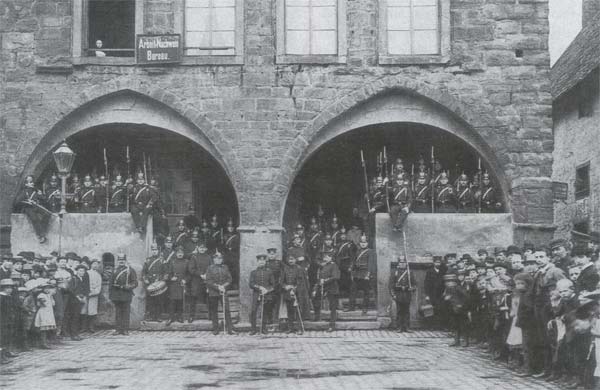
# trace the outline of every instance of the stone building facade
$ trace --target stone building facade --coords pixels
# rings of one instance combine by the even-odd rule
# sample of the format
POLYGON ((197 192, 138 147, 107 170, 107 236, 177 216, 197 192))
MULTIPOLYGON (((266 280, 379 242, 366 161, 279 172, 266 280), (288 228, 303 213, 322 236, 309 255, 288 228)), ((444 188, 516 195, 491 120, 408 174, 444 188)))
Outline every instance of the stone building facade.
MULTIPOLYGON (((85 29, 82 7, 87 2, 3 0, 0 9, 1 69, 0 108, 0 217, 3 249, 9 249, 11 230, 10 217, 16 193, 26 174, 37 173, 52 159, 49 154, 62 140, 74 134, 107 123, 144 124, 178 133, 199 145, 217 160, 229 179, 237 197, 242 244, 241 273, 246 276, 253 265, 253 256, 271 242, 280 247, 285 203, 295 177, 317 149, 339 135, 364 126, 393 122, 423 123, 454 134, 479 153, 499 183, 512 219, 515 242, 542 240, 553 234, 552 167, 552 102, 548 46, 548 1, 490 1, 444 0, 434 3, 438 9, 438 50, 426 55, 396 55, 383 50, 388 38, 384 23, 388 2, 371 0, 337 1, 337 55, 286 55, 282 41, 284 0, 237 1, 235 56, 185 56, 180 64, 150 67, 136 66, 134 58, 86 57, 81 48, 85 29)), ((184 30, 184 0, 135 0, 135 32, 150 34, 179 33, 184 30)))
POLYGON ((584 1, 582 30, 551 69, 552 81, 554 130, 555 144, 552 180, 568 184, 568 196, 566 200, 555 201, 555 222, 557 226, 556 236, 568 237, 573 230, 584 234, 600 230, 600 132, 600 81, 599 77, 600 57, 600 1, 594 0, 584 1))

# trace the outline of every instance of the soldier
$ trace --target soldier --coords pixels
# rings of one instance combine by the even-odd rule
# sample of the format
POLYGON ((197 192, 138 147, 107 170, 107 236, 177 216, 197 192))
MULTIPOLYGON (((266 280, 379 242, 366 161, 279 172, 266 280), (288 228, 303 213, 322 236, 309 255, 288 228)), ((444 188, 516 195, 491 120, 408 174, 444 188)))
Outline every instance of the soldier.
POLYGON ((340 272, 338 267, 333 261, 332 252, 322 252, 323 266, 319 269, 318 282, 314 287, 313 292, 315 316, 315 322, 320 320, 321 301, 326 297, 328 301, 330 313, 330 318, 328 332, 333 332, 336 326, 339 288, 338 281, 340 277, 340 272))
POLYGON ((18 196, 16 202, 22 213, 24 213, 33 226, 40 243, 45 243, 47 239, 46 236, 48 229, 48 227, 52 213, 44 207, 43 203, 45 198, 41 190, 35 188, 34 179, 32 175, 27 175, 23 188, 21 192, 18 196))
MULTIPOLYGON (((296 258, 292 255, 288 255, 288 262, 284 266, 280 277, 279 284, 281 286, 282 296, 287 308, 287 315, 288 333, 293 333, 296 331, 295 324, 296 318, 299 312, 302 317, 297 319, 302 322, 302 318, 306 318, 309 311, 308 290, 308 286, 305 271, 296 262, 296 258)), ((299 335, 303 333, 301 327, 297 332, 299 335)))
POLYGON ((200 222, 198 218, 196 216, 194 207, 190 204, 188 208, 188 215, 184 217, 184 220, 186 228, 190 231, 191 231, 197 228, 199 229, 200 227, 200 222))
POLYGON ((393 167, 392 168, 392 173, 395 175, 402 174, 406 173, 405 172, 403 161, 401 158, 397 158, 394 163, 393 167))
MULTIPOLYGON (((168 274, 172 263, 176 256, 176 251, 174 250, 172 237, 169 234, 165 239, 163 248, 161 252, 162 264, 163 270, 168 274)), ((160 296, 161 305, 160 303, 161 311, 160 315, 164 314, 169 313, 170 300, 169 299, 169 293, 165 294, 161 294, 160 296)), ((168 275, 167 276, 167 284, 169 284, 168 275)))
POLYGON ((168 236, 170 231, 169 222, 164 209, 160 208, 157 215, 153 219, 153 231, 155 239, 159 247, 163 247, 166 236, 168 236))
MULTIPOLYGON (((211 255, 207 253, 207 248, 204 242, 199 242, 195 249, 192 252, 188 263, 187 272, 189 276, 188 287, 189 285, 189 293, 188 297, 189 311, 188 309, 189 316, 188 321, 190 324, 193 320, 197 303, 206 303, 206 293, 207 289, 206 282, 206 273, 210 264, 212 259, 211 255)), ((192 234, 192 240, 198 237, 198 232, 194 231, 192 234)))
POLYGON ((455 196, 454 191, 452 187, 449 182, 448 174, 444 171, 442 171, 439 176, 436 186, 435 191, 435 208, 437 212, 444 213, 456 213, 455 200, 455 196))
POLYGON ((169 264, 168 277, 168 293, 170 302, 169 303, 169 319, 166 324, 168 327, 173 321, 177 321, 183 323, 183 300, 186 293, 186 282, 187 276, 188 260, 185 255, 184 247, 181 245, 176 246, 175 257, 169 264))
POLYGON ((267 249, 267 258, 266 267, 271 270, 274 278, 274 287, 272 295, 274 296, 272 298, 273 302, 272 321, 268 321, 271 323, 277 323, 279 318, 280 300, 281 299, 280 288, 279 282, 283 268, 283 264, 281 260, 277 254, 277 249, 272 247, 267 249))
POLYGON ((130 320, 130 304, 134 294, 133 290, 137 287, 138 283, 137 276, 135 270, 127 264, 127 260, 125 254, 117 254, 117 266, 113 273, 109 295, 109 298, 115 306, 116 319, 115 324, 116 329, 115 334, 128 335, 129 324, 130 320))
POLYGON ((305 231, 304 226, 300 223, 299 222, 296 226, 295 234, 297 234, 300 238, 300 246, 306 250, 308 246, 308 243, 306 239, 305 231))
POLYGON ((124 185, 122 176, 120 174, 116 174, 113 184, 110 189, 109 212, 123 212, 126 210, 127 192, 127 187, 124 185))
POLYGON ((386 197, 385 184, 382 176, 380 174, 375 180, 370 199, 371 205, 370 214, 387 211, 386 197))
POLYGON ((320 231, 324 233, 328 230, 327 222, 324 211, 321 204, 318 205, 317 216, 317 222, 319 230, 320 231))
MULTIPOLYGON (((151 246, 151 256, 146 259, 142 269, 142 279, 144 283, 144 287, 147 289, 149 285, 158 281, 166 279, 166 272, 163 262, 163 258, 160 256, 157 244, 153 243, 151 246)), ((154 321, 161 322, 160 318, 161 310, 161 295, 152 296, 148 293, 146 296, 146 310, 149 321, 154 321)))
POLYGON ((431 213, 431 187, 425 170, 420 170, 418 174, 416 182, 414 186, 414 199, 412 208, 414 212, 421 213, 431 213))
POLYGON ((152 211, 153 205, 156 200, 152 192, 146 183, 144 175, 142 172, 138 172, 136 179, 136 183, 133 187, 130 193, 130 209, 136 228, 140 234, 144 234, 145 232, 148 217, 152 211))
POLYGON ((353 311, 355 307, 356 298, 358 291, 363 291, 364 295, 363 296, 362 311, 363 315, 367 313, 369 304, 369 297, 371 289, 372 281, 376 280, 376 268, 377 264, 375 251, 369 247, 367 238, 364 234, 360 240, 358 252, 353 262, 351 278, 352 277, 352 284, 349 308, 344 311, 353 311))
MULTIPOLYGON (((482 188, 480 189, 480 193, 481 201, 480 199, 481 208, 482 212, 491 213, 502 212, 502 204, 497 198, 496 190, 491 182, 489 174, 490 173, 484 172, 482 178, 482 188)), ((478 196, 475 200, 479 200, 478 196)))
POLYGON ((335 246, 337 245, 337 241, 339 238, 340 230, 339 226, 339 222, 337 216, 334 214, 332 218, 332 221, 330 226, 327 232, 330 233, 333 241, 333 245, 335 246))
POLYGON ((162 207, 161 203, 160 190, 159 185, 158 176, 155 175, 150 178, 150 181, 148 187, 151 193, 154 200, 153 205, 155 211, 160 210, 162 207))
POLYGON ((240 239, 235 227, 231 218, 230 218, 227 224, 226 231, 223 238, 223 252, 224 262, 230 270, 232 277, 232 288, 238 288, 239 278, 239 268, 240 246, 240 239))
POLYGON ((305 247, 303 245, 302 239, 298 233, 295 233, 292 242, 292 246, 289 247, 287 252, 288 256, 293 256, 296 260, 297 263, 307 274, 310 263, 307 258, 306 253, 305 247))
POLYGON ((58 182, 58 178, 54 172, 50 178, 49 185, 46 192, 46 204, 51 212, 56 213, 60 212, 61 206, 61 188, 58 182))
POLYGON ((107 211, 107 200, 110 201, 110 195, 108 179, 102 174, 99 178, 98 184, 95 186, 97 197, 99 212, 106 213, 107 211))
POLYGON ((211 218, 210 227, 210 239, 207 243, 209 251, 212 253, 218 249, 222 245, 222 240, 223 232, 219 224, 217 215, 216 214, 211 218))
POLYGON ((456 189, 457 207, 459 213, 472 213, 476 211, 475 204, 475 193, 473 192, 472 187, 469 183, 467 175, 463 172, 459 177, 457 183, 456 189))
POLYGON ((276 281, 272 271, 266 265, 267 255, 256 255, 257 261, 257 268, 251 272, 250 276, 249 285, 253 291, 251 311, 250 315, 251 329, 250 335, 254 335, 258 333, 256 323, 257 312, 261 310, 261 328, 263 335, 268 333, 266 326, 267 324, 267 318, 272 311, 274 300, 273 293, 276 281))
POLYGON ((190 240, 190 236, 187 230, 183 219, 180 219, 176 225, 176 231, 174 235, 174 247, 182 246, 186 255, 189 255, 193 249, 193 245, 190 240))
POLYGON ((350 293, 352 282, 351 276, 352 266, 352 262, 356 255, 356 247, 354 243, 347 239, 346 230, 343 226, 340 230, 339 240, 336 247, 335 254, 336 263, 340 269, 340 290, 347 294, 350 293))
POLYGON ((404 173, 400 173, 396 175, 396 180, 393 184, 388 194, 391 199, 390 201, 391 205, 389 212, 391 217, 393 229, 395 231, 403 231, 403 226, 410 211, 412 199, 412 194, 409 182, 405 177, 404 173))
POLYGON ((410 332, 409 328, 410 320, 410 305, 412 296, 416 290, 416 285, 414 277, 409 271, 405 260, 399 257, 397 263, 391 263, 392 272, 391 273, 388 285, 392 299, 395 301, 397 310, 396 321, 396 329, 400 332, 410 332))
POLYGON ((335 262, 335 254, 334 250, 335 250, 333 239, 331 234, 327 233, 326 233, 323 239, 322 247, 321 247, 320 251, 321 253, 325 251, 328 252, 334 252, 333 254, 334 260, 335 262))
POLYGON ((309 267, 308 274, 311 287, 312 288, 316 282, 317 277, 316 276, 318 268, 318 255, 320 250, 322 246, 322 234, 318 227, 317 219, 314 216, 311 221, 310 229, 308 235, 308 246, 307 250, 308 260, 310 264, 309 267))
POLYGON ((172 238, 169 234, 165 239, 164 246, 161 252, 161 256, 163 260, 163 264, 167 264, 171 263, 171 262, 175 256, 175 251, 173 247, 173 240, 172 238))
POLYGON ((76 201, 79 207, 79 212, 84 213, 96 213, 100 212, 100 205, 98 195, 91 176, 89 174, 84 177, 83 181, 83 185, 75 195, 76 201))
POLYGON ((231 275, 226 265, 223 264, 223 257, 220 252, 216 252, 213 256, 213 264, 208 267, 206 274, 206 282, 208 289, 208 303, 209 317, 212 323, 213 333, 215 335, 219 334, 218 317, 218 310, 219 300, 224 305, 223 310, 227 333, 231 335, 234 334, 229 305, 229 301, 227 291, 231 285, 232 280, 231 275))
POLYGON ((208 244, 212 238, 211 230, 210 229, 209 225, 205 219, 202 219, 200 230, 200 237, 204 242, 208 244))
POLYGON ((69 212, 78 212, 79 206, 76 200, 75 195, 79 192, 81 187, 81 183, 78 174, 74 173, 72 176, 71 182, 68 187, 68 193, 73 195, 67 204, 69 212))

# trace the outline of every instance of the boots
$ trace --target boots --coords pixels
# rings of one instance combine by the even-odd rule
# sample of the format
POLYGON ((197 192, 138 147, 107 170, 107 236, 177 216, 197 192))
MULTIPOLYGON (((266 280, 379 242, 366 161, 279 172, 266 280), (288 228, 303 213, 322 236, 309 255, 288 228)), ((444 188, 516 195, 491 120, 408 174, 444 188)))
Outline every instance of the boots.
POLYGON ((96 323, 97 316, 95 315, 91 316, 88 316, 87 328, 90 333, 95 333, 96 331, 95 323, 96 323))
POLYGON ((43 349, 50 349, 49 345, 48 347, 47 336, 47 331, 41 331, 40 334, 40 348, 43 349))

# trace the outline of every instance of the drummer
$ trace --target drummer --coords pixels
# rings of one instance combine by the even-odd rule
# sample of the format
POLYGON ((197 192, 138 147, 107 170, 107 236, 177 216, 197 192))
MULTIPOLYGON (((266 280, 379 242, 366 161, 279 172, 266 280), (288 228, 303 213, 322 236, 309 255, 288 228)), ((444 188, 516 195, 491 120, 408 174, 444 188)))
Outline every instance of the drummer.
POLYGON ((166 290, 166 270, 159 252, 157 244, 153 243, 151 247, 151 256, 147 258, 142 269, 142 278, 147 291, 146 308, 146 319, 149 321, 161 322, 160 316, 161 310, 161 296, 166 290))

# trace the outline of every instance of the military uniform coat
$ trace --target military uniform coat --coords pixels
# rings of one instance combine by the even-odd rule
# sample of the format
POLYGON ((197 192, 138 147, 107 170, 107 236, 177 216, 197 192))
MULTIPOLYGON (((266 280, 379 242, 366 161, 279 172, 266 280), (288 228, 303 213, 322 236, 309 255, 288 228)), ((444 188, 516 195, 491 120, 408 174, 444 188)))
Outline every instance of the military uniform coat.
POLYGON ((147 286, 159 280, 165 279, 166 270, 164 269, 163 260, 162 256, 153 256, 146 259, 142 269, 142 278, 147 286))
POLYGON ((431 269, 427 270, 424 282, 424 287, 426 295, 430 298, 430 300, 433 305, 439 305, 442 301, 442 297, 444 289, 444 285, 443 278, 444 274, 441 269, 437 271, 432 267, 431 269))
POLYGON ((331 294, 335 295, 339 294, 339 288, 338 281, 340 277, 340 272, 339 268, 336 263, 332 261, 322 265, 319 271, 319 279, 324 279, 323 290, 325 294, 331 294))
POLYGON ((189 291, 192 296, 198 297, 202 297, 206 296, 207 292, 206 281, 202 279, 202 275, 205 275, 211 262, 212 258, 208 253, 193 253, 188 263, 189 285, 189 291))
POLYGON ((389 287, 390 293, 396 296, 396 301, 402 303, 410 303, 412 298, 413 292, 416 287, 416 283, 414 277, 412 273, 408 273, 407 269, 397 269, 391 273, 388 285, 389 287), (410 278, 410 285, 409 282, 409 276, 410 278))
POLYGON ((361 249, 359 248, 355 259, 353 263, 353 269, 352 274, 353 278, 358 279, 368 279, 367 275, 370 274, 368 278, 376 278, 376 269, 377 264, 375 251, 371 248, 361 249))
POLYGON ((129 266, 122 267, 119 267, 114 270, 111 281, 109 293, 109 299, 114 302, 130 302, 134 294, 133 291, 138 285, 137 275, 134 269, 129 266))
POLYGON ((183 299, 184 287, 181 281, 185 281, 187 279, 187 275, 188 259, 184 257, 180 259, 175 256, 174 255, 172 260, 169 264, 168 279, 168 290, 169 298, 175 300, 179 300, 183 299), (172 280, 172 278, 176 278, 176 280, 172 280))
MULTIPOLYGON (((260 294, 260 287, 263 287, 267 289, 272 291, 276 286, 276 281, 272 270, 265 266, 263 267, 259 267, 251 272, 250 276, 249 285, 253 291, 252 302, 253 307, 256 307, 260 294)), ((265 301, 272 300, 273 294, 267 293, 264 297, 265 301)))
POLYGON ((109 203, 109 209, 116 211, 121 211, 125 210, 126 204, 127 195, 127 191, 125 186, 116 186, 112 185, 109 203))
POLYGON ((95 187, 84 187, 86 186, 80 188, 79 192, 76 196, 78 200, 80 212, 87 213, 97 213, 100 208, 99 198, 95 187))
POLYGON ((59 212, 61 208, 61 191, 59 187, 48 187, 46 194, 46 204, 49 210, 55 213, 59 212))
POLYGON ((219 296, 221 295, 218 288, 218 285, 231 285, 232 277, 230 272, 227 266, 223 264, 218 265, 214 264, 209 266, 206 275, 206 282, 208 289, 208 293, 210 297, 219 296))

